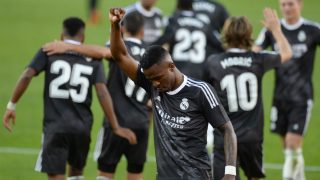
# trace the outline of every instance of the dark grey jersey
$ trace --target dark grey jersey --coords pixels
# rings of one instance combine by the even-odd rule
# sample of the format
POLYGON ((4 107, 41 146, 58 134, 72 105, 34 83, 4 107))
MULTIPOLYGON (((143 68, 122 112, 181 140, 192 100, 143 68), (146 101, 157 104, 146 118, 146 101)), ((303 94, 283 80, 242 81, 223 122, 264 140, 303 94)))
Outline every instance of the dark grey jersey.
MULTIPOLYGON (((217 91, 217 93, 223 105, 226 110, 235 130, 237 137, 238 143, 257 142, 261 141, 263 138, 263 125, 264 119, 261 88, 262 78, 265 72, 273 68, 280 66, 281 58, 279 54, 268 52, 263 52, 259 53, 249 52, 237 49, 232 49, 229 51, 221 54, 210 56, 205 66, 204 79, 214 87, 217 91)), ((215 130, 215 145, 223 145, 223 137, 221 133, 215 130)))
MULTIPOLYGON (((146 105, 148 98, 145 90, 138 86, 122 72, 118 65, 113 60, 109 60, 109 73, 107 81, 107 86, 109 90, 111 96, 114 101, 114 109, 120 125, 128 128, 135 129, 139 129, 148 128, 148 110, 146 105)), ((143 45, 140 40, 131 38, 126 38, 125 43, 126 47, 129 53, 135 60, 140 61, 141 57, 145 50, 143 45)), ((105 120, 106 126, 110 125, 105 120)))
POLYGON ((44 125, 43 133, 86 133, 90 135, 90 131, 92 126, 93 120, 92 113, 90 108, 92 100, 92 86, 97 83, 105 83, 105 77, 103 65, 101 61, 93 60, 89 59, 77 54, 65 54, 48 56, 40 49, 29 66, 29 67, 33 69, 38 73, 45 71, 44 105, 44 118, 43 127, 44 125))
POLYGON ((226 123, 229 119, 215 92, 213 88, 205 82, 194 80, 184 75, 184 80, 180 87, 174 91, 166 92, 160 92, 152 86, 151 82, 147 80, 139 68, 137 75, 137 84, 145 89, 151 97, 153 103, 154 123, 154 133, 157 164, 157 179, 204 179, 203 170, 210 170, 210 163, 206 147, 206 134, 209 122, 213 127, 218 127, 226 123))
MULTIPOLYGON (((229 14, 226 9, 223 5, 215 1, 211 0, 194 0, 193 3, 193 9, 195 13, 197 18, 210 25, 210 32, 218 38, 216 39, 220 39, 220 33, 222 29, 225 22, 229 16, 229 14)), ((216 46, 210 45, 212 46, 207 46, 207 54, 211 55, 217 53, 224 51, 222 50, 220 46, 216 46)))
POLYGON ((164 32, 163 36, 154 43, 158 45, 169 44, 169 52, 174 60, 175 64, 180 71, 188 76, 198 79, 202 79, 203 64, 206 59, 208 55, 206 49, 206 48, 214 44, 221 47, 221 45, 217 38, 211 33, 209 25, 200 20, 195 17, 195 13, 191 11, 178 11, 173 14, 173 16, 169 18, 169 23, 164 32))
POLYGON ((155 7, 154 7, 149 11, 145 10, 139 1, 136 3, 128 7, 126 7, 126 12, 128 13, 136 11, 140 13, 144 18, 144 36, 143 41, 147 44, 145 45, 149 45, 158 39, 162 34, 163 29, 165 25, 165 21, 162 14, 161 10, 155 7))
MULTIPOLYGON (((276 69, 276 83, 274 91, 274 100, 283 100, 288 101, 292 103, 299 103, 306 104, 308 99, 312 99, 313 95, 312 74, 317 46, 320 46, 320 26, 317 24, 306 20, 301 18, 297 24, 293 25, 289 25, 283 20, 281 20, 281 24, 282 30, 285 36, 288 40, 291 46, 293 53, 293 58, 289 61, 285 63, 280 67, 276 69)), ((278 51, 277 45, 271 33, 265 29, 263 29, 260 34, 256 42, 256 44, 264 48, 271 46, 273 50, 278 51)))

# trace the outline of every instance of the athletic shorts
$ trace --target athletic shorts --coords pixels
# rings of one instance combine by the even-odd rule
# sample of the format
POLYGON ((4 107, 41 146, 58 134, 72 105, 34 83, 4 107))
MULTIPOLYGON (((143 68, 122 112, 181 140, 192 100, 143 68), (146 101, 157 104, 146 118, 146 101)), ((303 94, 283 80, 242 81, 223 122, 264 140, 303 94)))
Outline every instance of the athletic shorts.
POLYGON ((94 155, 94 159, 98 161, 98 169, 103 172, 114 173, 117 165, 123 154, 126 158, 128 163, 127 171, 131 173, 141 173, 143 170, 143 166, 146 160, 146 156, 148 143, 148 128, 142 129, 131 129, 135 134, 137 138, 137 144, 133 145, 129 144, 128 140, 118 136, 114 134, 110 128, 101 128, 98 137, 97 141, 94 155))
POLYGON ((72 167, 76 169, 81 170, 85 167, 90 145, 90 136, 86 134, 57 133, 49 134, 48 133, 43 135, 42 144, 42 148, 39 154, 35 169, 36 171, 43 172, 50 174, 66 174, 66 167, 67 163, 72 167))
POLYGON ((300 104, 291 104, 284 101, 275 101, 273 102, 273 106, 271 110, 271 120, 270 129, 271 131, 280 135, 283 136, 288 132, 301 135, 304 135, 307 129, 311 116, 311 112, 313 104, 313 100, 308 100, 307 103, 299 105, 300 104))
MULTIPOLYGON (((266 176, 265 175, 263 167, 263 153, 262 142, 257 142, 259 143, 238 143, 237 160, 237 174, 236 179, 238 180, 240 179, 239 172, 239 167, 244 171, 245 175, 248 179, 253 178, 263 178, 266 176)), ((223 145, 218 145, 214 147, 214 156, 213 165, 214 171, 213 176, 214 174, 214 179, 222 179, 224 175, 226 163, 225 162, 225 158, 224 149, 223 145)))

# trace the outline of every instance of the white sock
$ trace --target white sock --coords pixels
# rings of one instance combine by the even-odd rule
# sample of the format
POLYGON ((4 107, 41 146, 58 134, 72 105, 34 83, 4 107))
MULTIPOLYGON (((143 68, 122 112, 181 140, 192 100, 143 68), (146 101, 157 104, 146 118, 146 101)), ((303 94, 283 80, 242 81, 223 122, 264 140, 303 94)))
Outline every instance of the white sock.
POLYGON ((68 177, 67 180, 84 180, 84 176, 70 176, 72 177, 68 177))
POLYGON ((294 156, 294 151, 291 149, 285 149, 284 153, 285 155, 285 163, 284 161, 282 176, 284 180, 291 180, 293 179, 293 175, 294 159, 295 159, 294 156))
POLYGON ((305 180, 304 165, 304 159, 302 151, 301 147, 300 149, 299 147, 296 151, 295 149, 296 165, 294 168, 293 175, 293 180, 305 180))
POLYGON ((102 176, 98 176, 97 175, 96 180, 113 180, 113 179, 108 177, 102 176))

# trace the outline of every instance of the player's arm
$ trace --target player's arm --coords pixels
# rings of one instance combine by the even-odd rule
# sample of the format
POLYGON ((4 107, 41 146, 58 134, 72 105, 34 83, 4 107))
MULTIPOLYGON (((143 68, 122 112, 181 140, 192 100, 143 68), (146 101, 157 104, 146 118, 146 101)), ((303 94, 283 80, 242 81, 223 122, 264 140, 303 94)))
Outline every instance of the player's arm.
POLYGON ((98 59, 111 59, 112 57, 111 51, 110 48, 104 47, 97 45, 87 45, 81 44, 83 45, 78 45, 67 43, 60 41, 56 41, 45 44, 43 47, 43 51, 46 52, 47 55, 60 54, 65 53, 69 51, 73 51, 86 56, 91 57, 98 59))
POLYGON ((262 21, 262 22, 266 28, 270 31, 275 39, 278 46, 280 55, 281 57, 281 61, 282 63, 287 61, 291 59, 292 55, 292 51, 290 45, 288 41, 284 35, 281 29, 281 26, 279 22, 279 19, 275 10, 273 10, 270 8, 265 8, 263 14, 264 12, 264 21, 262 21))
POLYGON ((126 138, 129 142, 131 144, 136 144, 137 142, 137 140, 135 134, 129 129, 120 127, 120 126, 118 123, 116 116, 114 112, 112 100, 108 90, 107 89, 105 84, 103 83, 97 83, 96 82, 95 87, 99 101, 104 113, 108 120, 111 126, 114 133, 121 137, 126 138))
POLYGON ((223 179, 227 180, 228 179, 234 179, 236 174, 236 169, 237 149, 237 140, 236 135, 234 131, 233 127, 230 121, 227 121, 226 123, 218 127, 218 129, 222 134, 224 138, 224 145, 226 164, 225 171, 225 175, 223 179))
POLYGON ((138 65, 138 62, 131 57, 127 50, 121 35, 120 21, 122 20, 124 15, 125 15, 125 11, 123 9, 119 8, 111 8, 109 12, 109 18, 111 23, 110 46, 111 52, 113 56, 113 58, 120 68, 126 73, 128 77, 134 81, 136 81, 138 65))
POLYGON ((15 108, 16 104, 24 93, 29 85, 32 79, 36 74, 36 72, 35 70, 31 68, 27 68, 23 73, 17 83, 10 101, 9 102, 7 106, 7 109, 3 118, 3 126, 11 132, 12 130, 10 123, 11 120, 14 125, 16 121, 16 117, 15 108))

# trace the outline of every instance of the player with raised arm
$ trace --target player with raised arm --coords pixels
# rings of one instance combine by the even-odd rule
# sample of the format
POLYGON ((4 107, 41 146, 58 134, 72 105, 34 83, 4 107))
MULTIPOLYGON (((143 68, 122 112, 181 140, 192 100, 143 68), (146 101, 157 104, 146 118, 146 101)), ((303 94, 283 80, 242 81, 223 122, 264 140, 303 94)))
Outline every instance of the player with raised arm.
MULTIPOLYGON (((10 122, 15 123, 16 114, 15 111, 16 104, 27 88, 33 77, 44 71, 45 75, 44 102, 43 137, 42 148, 35 169, 38 171, 47 173, 49 180, 61 180, 65 179, 66 165, 69 164, 69 180, 79 180, 83 179, 83 170, 85 166, 90 144, 90 134, 93 121, 92 113, 90 108, 92 100, 92 86, 96 86, 95 87, 100 104, 111 125, 113 132, 119 136, 126 138, 132 144, 136 144, 136 138, 134 134, 131 130, 123 128, 119 125, 113 110, 112 100, 105 85, 105 77, 102 63, 75 53, 67 53, 58 55, 48 56, 40 49, 37 53, 32 61, 22 75, 13 92, 13 95, 7 106, 7 110, 3 119, 3 124, 9 131, 13 131, 10 122)), ((85 24, 81 19, 72 17, 64 20, 63 25, 62 40, 67 43, 80 44, 84 41, 84 32, 85 24)))
POLYGON ((121 36, 120 23, 125 13, 123 9, 116 8, 112 8, 109 13, 109 17, 111 24, 111 51, 115 61, 118 65, 136 84, 145 89, 150 96, 153 103, 154 123, 154 132, 156 156, 157 168, 157 179, 202 179, 211 179, 211 170, 209 158, 206 149, 206 130, 209 123, 218 129, 224 135, 224 141, 226 160, 225 175, 223 179, 235 179, 236 171, 236 137, 234 133, 232 125, 217 97, 213 88, 206 83, 188 77, 181 73, 175 66, 168 52, 160 46, 152 46, 147 49, 140 62, 140 64, 129 55, 121 36))
MULTIPOLYGON (((305 135, 311 116, 311 112, 313 104, 313 94, 312 75, 317 46, 320 46, 320 25, 305 19, 301 16, 301 12, 303 4, 303 0, 279 0, 281 10, 284 18, 280 21, 282 30, 289 42, 293 52, 293 56, 291 60, 276 69, 275 74, 276 79, 275 84, 273 100, 273 106, 271 110, 271 124, 270 128, 272 132, 279 134, 282 138, 285 158, 283 169, 283 179, 305 179, 304 170, 304 160, 302 150, 303 136, 305 135)), ((279 48, 272 33, 264 28, 257 39, 255 50, 259 51, 270 46, 274 51, 279 51, 279 48)))
POLYGON ((177 0, 176 12, 170 17, 169 22, 162 37, 160 37, 153 45, 162 45, 167 44, 169 47, 169 52, 175 64, 180 71, 188 76, 198 79, 202 79, 203 64, 206 59, 208 55, 206 49, 209 46, 213 46, 220 47, 221 51, 223 50, 220 42, 213 34, 209 25, 197 18, 192 6, 192 0, 177 0))
MULTIPOLYGON (((279 47, 279 53, 267 52, 256 53, 251 51, 253 41, 251 37, 253 29, 251 25, 246 17, 232 17, 227 20, 222 33, 222 37, 227 49, 225 53, 210 56, 206 63, 204 76, 206 81, 212 85, 217 91, 217 93, 234 127, 238 142, 238 163, 243 170, 247 178, 252 180, 261 179, 265 177, 263 166, 263 129, 264 119, 262 97, 262 79, 264 74, 269 70, 279 66, 290 59, 292 54, 289 44, 281 31, 280 25, 276 13, 267 7, 264 11, 265 20, 262 22, 273 34, 279 47)), ((224 176, 221 170, 225 163, 223 141, 223 135, 219 132, 215 130, 214 153, 214 179, 220 179, 224 176)))

